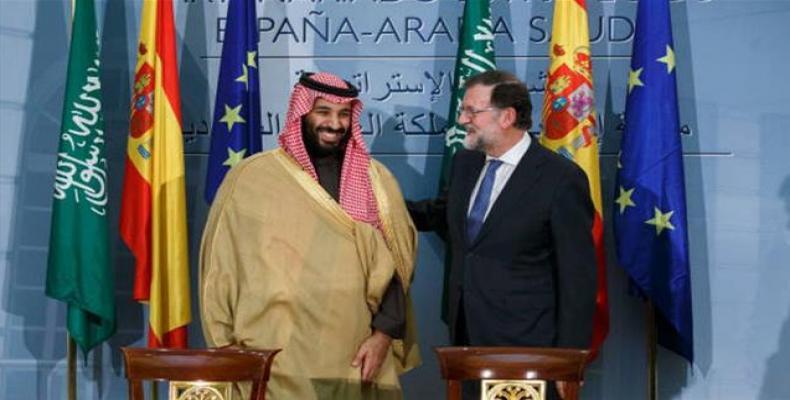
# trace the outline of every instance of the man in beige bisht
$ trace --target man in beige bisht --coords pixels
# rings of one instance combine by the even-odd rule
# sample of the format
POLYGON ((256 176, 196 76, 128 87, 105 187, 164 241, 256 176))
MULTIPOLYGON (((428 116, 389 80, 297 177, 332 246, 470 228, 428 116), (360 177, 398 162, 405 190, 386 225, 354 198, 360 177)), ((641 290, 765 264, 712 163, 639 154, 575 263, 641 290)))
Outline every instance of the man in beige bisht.
MULTIPOLYGON (((253 156, 236 165, 226 176, 211 209, 201 246, 201 309, 204 334, 209 346, 283 350, 275 359, 267 394, 273 399, 401 399, 398 375, 418 365, 419 357, 408 295, 416 253, 416 231, 409 217, 397 181, 383 165, 371 159, 362 138, 359 120, 363 105, 357 98, 357 88, 329 73, 303 74, 292 92, 285 128, 279 137, 280 148, 253 156)), ((242 393, 250 388, 241 386, 242 393)))

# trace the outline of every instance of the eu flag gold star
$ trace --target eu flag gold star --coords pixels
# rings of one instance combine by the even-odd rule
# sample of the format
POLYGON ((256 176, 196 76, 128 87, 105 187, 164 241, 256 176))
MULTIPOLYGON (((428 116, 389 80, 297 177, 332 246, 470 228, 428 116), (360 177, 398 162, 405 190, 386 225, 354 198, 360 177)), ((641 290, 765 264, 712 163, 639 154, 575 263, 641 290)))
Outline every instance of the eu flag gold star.
POLYGON ((635 188, 629 190, 625 190, 623 186, 620 186, 619 191, 619 196, 615 201, 620 207, 620 214, 623 214, 626 208, 630 206, 634 208, 635 204, 631 198, 635 188))
POLYGON ((644 86, 643 82, 640 80, 640 76, 643 71, 643 68, 640 68, 636 70, 630 70, 628 80, 628 93, 630 94, 634 87, 639 86, 644 86))
POLYGON ((251 67, 253 68, 257 68, 257 51, 249 51, 246 53, 247 57, 247 61, 246 65, 251 67))
POLYGON ((657 59, 656 61, 666 64, 667 68, 667 73, 670 74, 675 67, 675 56, 674 52, 668 44, 666 47, 666 55, 663 57, 657 59))
POLYGON ((242 149, 237 152, 232 149, 233 148, 227 147, 228 154, 228 158, 222 164, 231 168, 238 164, 244 157, 247 149, 242 149))
POLYGON ((647 224, 654 225, 656 230, 656 235, 659 236, 664 229, 674 230, 676 228, 672 225, 670 220, 674 212, 675 211, 669 211, 666 213, 662 213, 661 210, 654 206, 654 217, 644 222, 647 224))
POLYGON ((248 89, 248 70, 246 65, 242 65, 243 72, 241 76, 237 77, 235 80, 236 82, 240 82, 245 84, 245 89, 249 90, 248 89))
POLYGON ((225 103, 225 112, 220 121, 226 123, 228 132, 231 133, 234 124, 239 123, 244 123, 246 122, 240 114, 242 106, 241 103, 238 107, 231 108, 225 103))

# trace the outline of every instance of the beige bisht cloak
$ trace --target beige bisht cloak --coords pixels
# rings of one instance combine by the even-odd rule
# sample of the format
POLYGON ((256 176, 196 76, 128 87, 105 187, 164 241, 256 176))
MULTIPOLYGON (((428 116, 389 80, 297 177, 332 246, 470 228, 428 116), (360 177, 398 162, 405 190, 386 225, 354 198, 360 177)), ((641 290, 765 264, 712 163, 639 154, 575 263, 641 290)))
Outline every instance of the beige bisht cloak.
MULTIPOLYGON (((360 382, 361 370, 350 366, 359 346, 371 333, 371 320, 394 273, 399 274, 405 292, 411 284, 416 252, 416 231, 406 210, 398 184, 387 168, 372 159, 369 171, 385 235, 369 224, 354 221, 327 192, 284 151, 277 149, 250 157, 229 171, 212 206, 202 240, 200 263, 200 292, 202 325, 207 344, 212 347, 234 346, 262 349, 284 349, 275 359, 266 397, 276 400, 343 399, 401 399, 398 375, 420 363, 410 299, 407 295, 407 335, 403 341, 395 341, 373 384, 360 382)), ((249 386, 241 385, 241 390, 248 397, 249 386)))

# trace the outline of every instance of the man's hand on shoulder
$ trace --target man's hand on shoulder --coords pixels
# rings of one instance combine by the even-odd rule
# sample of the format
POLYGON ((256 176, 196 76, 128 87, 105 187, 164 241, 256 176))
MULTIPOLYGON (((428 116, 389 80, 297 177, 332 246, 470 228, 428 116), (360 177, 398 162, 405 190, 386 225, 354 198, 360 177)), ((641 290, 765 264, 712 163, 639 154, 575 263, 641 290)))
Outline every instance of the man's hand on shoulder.
POLYGON ((371 336, 370 336, 361 344, 355 357, 351 364, 354 367, 361 367, 361 377, 363 381, 372 381, 378 372, 388 353, 392 340, 388 335, 376 329, 371 336))

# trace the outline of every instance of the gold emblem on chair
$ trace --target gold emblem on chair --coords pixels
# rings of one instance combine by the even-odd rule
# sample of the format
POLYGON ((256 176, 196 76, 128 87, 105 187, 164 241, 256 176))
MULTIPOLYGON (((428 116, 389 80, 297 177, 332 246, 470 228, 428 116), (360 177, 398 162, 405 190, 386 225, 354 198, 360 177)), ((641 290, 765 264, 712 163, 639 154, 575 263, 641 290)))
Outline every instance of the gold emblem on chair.
POLYGON ((546 382, 538 380, 482 380, 482 387, 481 400, 545 400, 545 388, 546 382))
POLYGON ((228 382, 185 381, 171 381, 169 387, 169 391, 168 400, 232 400, 231 396, 232 388, 232 383, 228 382))

